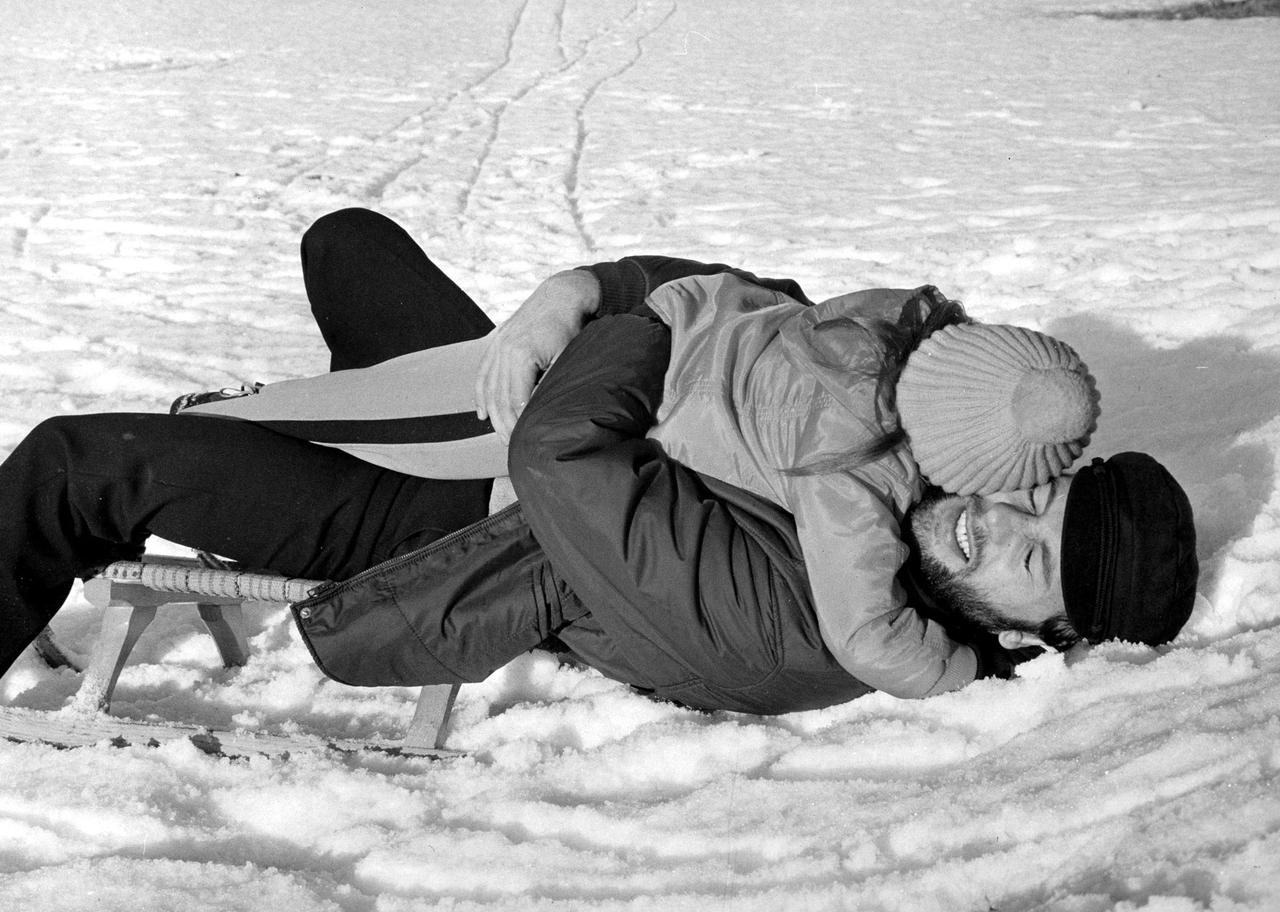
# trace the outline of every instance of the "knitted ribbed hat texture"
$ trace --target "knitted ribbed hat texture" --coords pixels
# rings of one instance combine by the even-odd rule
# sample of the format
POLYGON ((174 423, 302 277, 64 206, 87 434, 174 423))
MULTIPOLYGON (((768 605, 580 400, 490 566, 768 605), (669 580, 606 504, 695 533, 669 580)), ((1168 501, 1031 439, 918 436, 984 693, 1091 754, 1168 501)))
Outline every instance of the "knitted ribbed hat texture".
POLYGON ((917 463, 930 482, 952 493, 964 495, 1022 489, 1044 483, 1067 469, 1088 444, 1099 414, 1099 397, 1093 377, 1075 351, 1059 340, 1020 326, 976 324, 951 325, 931 335, 909 356, 896 389, 897 409, 917 463))

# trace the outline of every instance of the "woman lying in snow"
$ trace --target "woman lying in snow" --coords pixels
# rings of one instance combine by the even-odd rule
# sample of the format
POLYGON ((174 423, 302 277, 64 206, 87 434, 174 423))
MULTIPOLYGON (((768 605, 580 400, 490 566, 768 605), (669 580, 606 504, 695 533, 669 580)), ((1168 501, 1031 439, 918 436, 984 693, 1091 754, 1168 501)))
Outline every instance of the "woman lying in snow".
MULTIPOLYGON (((538 376, 588 318, 638 312, 669 326, 671 351, 659 408, 639 430, 691 467, 793 511, 807 568, 813 606, 782 623, 821 634, 809 648, 823 672, 856 678, 803 695, 783 687, 761 703, 722 688, 665 691, 694 705, 776 712, 850 698, 868 686, 915 698, 962 686, 983 672, 976 653, 910 607, 900 574, 909 553, 899 530, 925 489, 916 464, 966 497, 939 498, 921 510, 914 529, 934 591, 955 596, 1010 648, 1037 642, 1068 646, 1080 635, 1165 641, 1182 626, 1195 590, 1193 531, 1182 491, 1152 459, 1118 459, 1099 467, 1086 485, 1051 480, 1080 453, 1096 418, 1096 394, 1080 360, 1062 344, 1022 329, 977 326, 934 289, 863 291, 811 306, 796 284, 666 257, 629 258, 553 277, 489 340, 487 320, 393 223, 366 211, 348 210, 317 222, 302 245, 308 292, 338 374, 268 386, 257 395, 187 409, 251 419, 255 424, 141 416, 87 416, 58 434, 60 445, 27 448, 71 462, 93 461, 87 439, 113 433, 132 442, 132 462, 63 468, 69 476, 106 479, 21 508, 45 517, 43 540, 64 540, 39 606, 27 595, 23 628, 32 636, 65 596, 67 570, 110 555, 106 542, 138 544, 146 531, 292 575, 341 578, 479 519, 486 482, 438 479, 499 475, 508 460, 502 440, 538 376), (50 520, 67 498, 96 511, 97 535, 50 520), (1119 523, 1129 537, 1103 554, 1086 544, 1099 515, 1119 523), (1150 593, 1114 581, 1116 564, 1168 577, 1150 593), (351 451, 365 462, 358 472, 313 446, 259 433, 261 428, 351 451), (1116 481, 1159 494, 1140 511, 1112 496, 1116 481), (473 391, 500 431, 465 413, 473 391), (241 439, 236 456, 211 468, 210 452, 227 453, 226 434, 241 439), (1078 501, 1075 535, 1063 536, 1069 498, 1078 501), (156 469, 201 490, 177 494, 156 469), (142 475, 151 481, 142 492, 124 482, 142 475)), ((637 551, 631 530, 610 521, 652 497, 638 474, 627 475, 634 493, 609 512, 609 494, 583 489, 545 510, 530 482, 555 480, 540 451, 516 449, 512 474, 539 544, 601 627, 575 648, 573 635, 589 627, 583 615, 537 626, 607 673, 663 693, 662 674, 626 661, 625 649, 601 648, 598 635, 670 648, 687 632, 610 613, 601 601, 655 602, 638 578, 690 575, 697 585, 682 591, 706 637, 724 639, 702 602, 763 604, 777 622, 776 595, 748 598, 733 561, 733 536, 698 537, 695 553, 669 533, 637 551), (600 515, 608 528, 595 537, 565 528, 589 529, 600 515)), ((673 529, 672 511, 724 501, 705 493, 655 507, 673 529)), ((473 644, 473 676, 489 668, 493 643, 473 644)), ((326 671, 324 630, 302 628, 326 671)), ((674 662, 707 682, 716 676, 696 659, 674 662)), ((567 414, 591 394, 568 382, 567 414)), ((717 659, 748 664, 754 641, 717 659)), ((353 675, 372 683, 428 683, 385 679, 366 667, 353 675)), ((589 448, 560 452, 554 463, 570 464, 589 448)), ((653 365, 635 362, 635 390, 653 365)), ((528 433, 545 449, 563 442, 528 433)))

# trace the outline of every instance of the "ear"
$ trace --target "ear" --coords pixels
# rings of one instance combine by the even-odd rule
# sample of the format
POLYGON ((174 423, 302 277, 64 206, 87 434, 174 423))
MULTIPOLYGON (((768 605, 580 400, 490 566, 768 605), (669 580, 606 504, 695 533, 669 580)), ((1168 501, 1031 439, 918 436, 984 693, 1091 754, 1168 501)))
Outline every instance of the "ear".
POLYGON ((997 635, 998 642, 1005 650, 1012 650, 1033 646, 1037 646, 1047 648, 1043 640, 1034 634, 1013 630, 1002 630, 997 635))

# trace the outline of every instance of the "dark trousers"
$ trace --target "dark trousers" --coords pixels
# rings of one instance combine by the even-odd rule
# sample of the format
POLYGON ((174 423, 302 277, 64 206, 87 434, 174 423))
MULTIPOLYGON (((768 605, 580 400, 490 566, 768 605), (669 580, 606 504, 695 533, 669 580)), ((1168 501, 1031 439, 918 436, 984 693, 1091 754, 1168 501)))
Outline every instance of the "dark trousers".
MULTIPOLYGON (((260 568, 303 578, 342 579, 387 558, 421 546, 487 515, 491 482, 425 480, 373 466, 344 453, 279 434, 248 422, 186 415, 120 413, 55 417, 37 426, 0 467, 0 674, 6 669, 64 603, 74 579, 107 562, 137 555, 149 533, 260 568)), ((347 209, 322 217, 303 235, 303 277, 313 313, 331 353, 331 369, 364 367, 413 351, 483 336, 494 325, 395 222, 367 210, 347 209)))

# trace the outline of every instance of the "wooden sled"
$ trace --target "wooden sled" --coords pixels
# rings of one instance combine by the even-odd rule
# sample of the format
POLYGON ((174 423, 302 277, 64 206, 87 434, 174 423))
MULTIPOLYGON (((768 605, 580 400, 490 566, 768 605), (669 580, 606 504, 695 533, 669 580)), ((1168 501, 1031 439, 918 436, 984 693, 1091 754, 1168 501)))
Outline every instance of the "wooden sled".
MULTIPOLYGON (((16 741, 38 741, 66 748, 105 742, 120 745, 153 744, 185 738, 206 752, 229 755, 265 754, 276 755, 321 747, 347 752, 366 750, 440 758, 460 755, 445 748, 453 706, 460 684, 423 686, 405 737, 399 743, 314 739, 231 732, 215 732, 181 724, 147 723, 120 719, 109 715, 114 688, 130 653, 159 610, 177 604, 194 604, 216 645, 225 667, 239 667, 248 660, 248 647, 243 628, 243 605, 247 602, 287 604, 304 599, 320 582, 211 566, 194 559, 147 557, 142 561, 123 561, 108 565, 83 584, 86 598, 103 613, 102 627, 80 687, 70 707, 56 713, 0 707, 0 738, 16 741)), ((70 664, 46 629, 35 645, 50 665, 70 664)))

